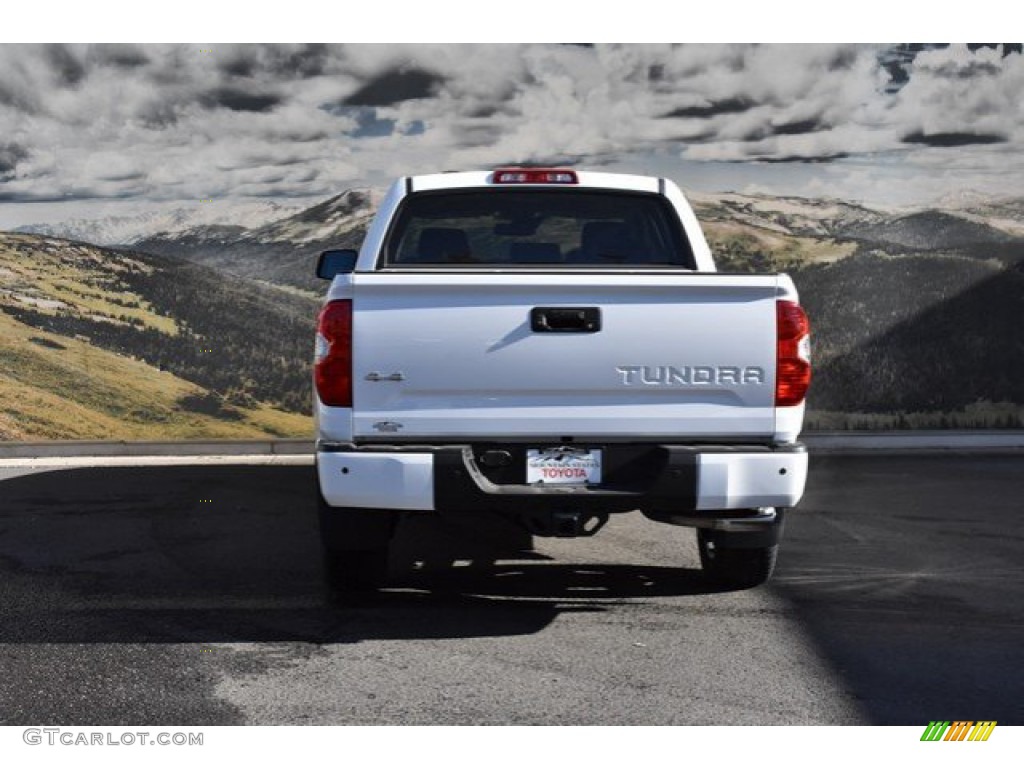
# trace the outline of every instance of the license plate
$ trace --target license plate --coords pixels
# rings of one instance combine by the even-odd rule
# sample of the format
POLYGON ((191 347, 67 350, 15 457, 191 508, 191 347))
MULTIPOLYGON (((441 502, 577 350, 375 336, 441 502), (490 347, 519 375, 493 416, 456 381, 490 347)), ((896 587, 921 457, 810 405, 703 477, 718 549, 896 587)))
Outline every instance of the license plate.
POLYGON ((558 448, 556 449, 527 449, 527 484, 539 483, 554 485, 595 485, 601 482, 602 453, 600 449, 584 450, 558 448))

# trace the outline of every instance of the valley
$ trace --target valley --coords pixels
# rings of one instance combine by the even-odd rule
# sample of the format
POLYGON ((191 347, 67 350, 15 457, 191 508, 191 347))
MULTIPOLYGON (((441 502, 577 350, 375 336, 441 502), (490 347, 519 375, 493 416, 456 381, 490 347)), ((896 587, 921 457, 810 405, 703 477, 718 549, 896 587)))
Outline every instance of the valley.
MULTIPOLYGON (((315 314, 324 285, 311 274, 316 253, 327 248, 358 247, 372 215, 377 192, 351 189, 300 210, 284 205, 245 208, 237 223, 224 216, 206 224, 183 215, 128 222, 80 222, 36 232, 0 233, 0 399, 0 439, 225 436, 307 436, 311 428, 309 370, 315 314), (57 233, 130 231, 134 242, 113 248, 60 239, 57 233)), ((785 271, 792 275, 813 321, 814 374, 807 421, 809 429, 1024 428, 1024 351, 1019 318, 1024 317, 1024 201, 967 195, 941 209, 884 210, 842 201, 727 193, 690 195, 722 272, 785 271)))

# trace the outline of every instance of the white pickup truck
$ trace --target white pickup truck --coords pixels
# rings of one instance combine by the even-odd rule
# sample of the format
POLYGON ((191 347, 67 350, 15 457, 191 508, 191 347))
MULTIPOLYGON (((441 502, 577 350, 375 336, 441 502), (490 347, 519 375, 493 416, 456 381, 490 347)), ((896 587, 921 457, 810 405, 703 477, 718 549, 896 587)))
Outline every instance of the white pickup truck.
POLYGON ((701 565, 712 582, 741 589, 765 582, 774 568, 784 510, 797 504, 804 491, 808 456, 799 439, 810 376, 808 323, 791 280, 783 274, 718 274, 701 228, 679 187, 667 179, 550 168, 514 168, 400 178, 387 193, 360 249, 321 253, 316 274, 332 281, 317 326, 314 379, 321 534, 329 583, 343 592, 380 585, 396 520, 405 513, 506 515, 540 536, 591 536, 614 514, 638 510, 653 521, 696 528, 701 565))

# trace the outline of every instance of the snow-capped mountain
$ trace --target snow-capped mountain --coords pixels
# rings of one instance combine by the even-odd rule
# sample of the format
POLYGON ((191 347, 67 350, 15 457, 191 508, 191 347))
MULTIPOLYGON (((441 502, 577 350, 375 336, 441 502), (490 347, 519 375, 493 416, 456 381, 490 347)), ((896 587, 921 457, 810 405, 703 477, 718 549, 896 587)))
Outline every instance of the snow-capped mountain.
POLYGON ((259 201, 232 203, 210 201, 197 203, 193 206, 92 219, 73 219, 51 224, 32 224, 18 227, 13 231, 57 237, 103 246, 116 245, 131 245, 160 233, 173 234, 204 226, 216 226, 237 227, 245 229, 259 227, 302 211, 302 206, 283 204, 271 201, 259 201))
POLYGON ((264 220, 258 226, 244 227, 235 223, 194 226, 174 231, 157 232, 132 243, 133 248, 154 253, 173 256, 249 277, 314 290, 323 289, 312 273, 317 252, 330 248, 359 247, 380 198, 378 192, 355 188, 287 216, 264 220))
POLYGON ((372 217, 379 202, 379 197, 373 190, 356 189, 350 190, 289 216, 275 220, 248 231, 242 236, 244 240, 261 243, 328 243, 357 229, 362 233, 372 217))
POLYGON ((307 207, 301 205, 267 201, 232 203, 214 201, 198 203, 194 206, 94 219, 75 219, 53 224, 37 224, 18 227, 17 232, 57 237, 102 246, 118 246, 184 259, 245 276, 315 290, 322 289, 312 274, 312 261, 320 250, 335 247, 358 247, 381 196, 378 190, 352 189, 307 207))
POLYGON ((997 196, 974 189, 965 188, 945 193, 933 201, 932 207, 941 210, 968 210, 987 206, 998 200, 997 196))

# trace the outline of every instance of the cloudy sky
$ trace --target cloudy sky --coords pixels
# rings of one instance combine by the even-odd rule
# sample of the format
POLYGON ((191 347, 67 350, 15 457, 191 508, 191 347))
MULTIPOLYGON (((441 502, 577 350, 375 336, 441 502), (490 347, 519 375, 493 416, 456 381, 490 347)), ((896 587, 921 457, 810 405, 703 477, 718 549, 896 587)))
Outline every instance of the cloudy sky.
POLYGON ((521 161, 571 163, 584 167, 667 175, 689 190, 733 190, 847 198, 882 204, 916 204, 967 189, 1000 195, 1024 195, 1024 58, 1019 45, 931 47, 844 45, 361 45, 34 45, 0 44, 0 227, 210 200, 226 204, 257 199, 319 199, 353 186, 380 186, 402 174, 483 167, 521 161))

